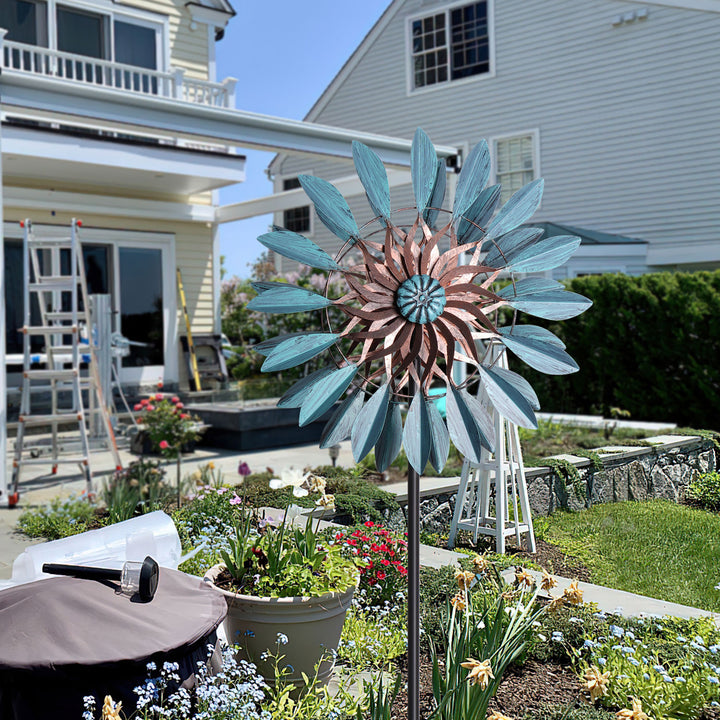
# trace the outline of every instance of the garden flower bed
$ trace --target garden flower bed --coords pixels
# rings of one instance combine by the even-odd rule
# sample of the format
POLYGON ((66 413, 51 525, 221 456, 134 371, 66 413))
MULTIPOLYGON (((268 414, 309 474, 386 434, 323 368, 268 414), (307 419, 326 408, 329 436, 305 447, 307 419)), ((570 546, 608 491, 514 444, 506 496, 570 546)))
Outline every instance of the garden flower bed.
MULTIPOLYGON (((461 567, 422 570, 422 697, 424 717, 532 720, 600 720, 604 718, 643 718, 642 712, 655 720, 711 718, 719 699, 720 633, 710 619, 683 620, 648 617, 631 620, 580 604, 578 592, 550 590, 555 602, 535 596, 536 589, 521 567, 546 568, 574 578, 597 580, 602 567, 590 555, 608 553, 600 532, 603 527, 636 529, 625 555, 611 564, 629 563, 635 547, 663 520, 675 541, 664 546, 676 561, 657 559, 656 566, 682 565, 683 552, 691 563, 692 544, 687 545, 689 520, 676 527, 668 509, 673 508, 700 523, 703 532, 717 532, 704 523, 717 522, 717 516, 707 510, 667 503, 625 503, 594 508, 588 512, 620 511, 640 513, 641 522, 619 518, 576 523, 588 532, 574 536, 573 516, 552 516, 541 524, 540 555, 497 558, 468 547, 461 567), (518 566, 514 582, 506 586, 495 568, 518 566)), ((312 720, 318 718, 385 720, 406 718, 406 549, 402 526, 387 527, 387 521, 400 522, 395 503, 361 474, 323 468, 295 483, 288 473, 285 488, 270 488, 270 474, 249 476, 241 486, 227 487, 216 469, 208 466, 184 485, 192 497, 173 510, 174 482, 167 498, 137 486, 135 513, 164 506, 171 511, 186 551, 206 542, 207 546, 180 569, 201 576, 233 549, 236 527, 256 511, 262 524, 271 520, 259 507, 277 506, 273 522, 280 523, 283 509, 291 504, 322 509, 321 499, 331 496, 339 507, 346 498, 345 527, 329 527, 317 539, 359 569, 359 586, 348 610, 336 656, 340 688, 332 693, 312 675, 298 695, 283 661, 291 649, 286 633, 278 633, 265 659, 274 668, 275 682, 264 680, 256 669, 226 653, 223 679, 201 674, 197 695, 174 689, 171 668, 149 669, 150 684, 138 689, 140 718, 239 718, 312 720), (385 697, 349 679, 363 671, 376 678, 382 673, 385 697), (323 484, 316 475, 328 472, 323 484)), ((110 504, 101 510, 78 498, 25 514, 20 526, 35 535, 58 537, 114 520, 131 501, 117 490, 105 497, 110 504)), ((698 488, 697 497, 714 498, 712 481, 698 488)), ((86 717, 99 717, 104 698, 96 698, 86 717)), ((261 545, 253 540, 246 548, 254 559, 261 545)), ((128 486, 134 477, 122 477, 128 486)))

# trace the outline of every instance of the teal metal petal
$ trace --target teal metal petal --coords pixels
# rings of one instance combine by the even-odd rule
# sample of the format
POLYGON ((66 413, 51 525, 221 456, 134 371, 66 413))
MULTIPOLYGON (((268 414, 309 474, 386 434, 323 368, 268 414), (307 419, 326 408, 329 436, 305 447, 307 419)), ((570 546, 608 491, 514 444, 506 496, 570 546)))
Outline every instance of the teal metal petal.
POLYGON ((422 474, 429 460, 433 442, 431 422, 426 402, 422 392, 417 391, 410 404, 406 418, 403 434, 403 443, 409 464, 413 467, 418 474, 422 474))
POLYGON ((554 345, 562 349, 566 348, 564 342, 550 331, 543 327, 527 324, 517 325, 513 329, 511 326, 498 328, 499 333, 506 336, 511 333, 515 337, 533 339, 554 345))
POLYGON ((483 238, 485 229, 499 201, 501 194, 501 185, 494 185, 482 191, 457 224, 457 234, 458 242, 462 244, 478 241, 483 238))
POLYGON ((487 183, 490 173, 490 154, 487 142, 483 139, 475 146, 464 161, 458 179, 453 207, 453 217, 457 220, 464 216, 476 200, 487 183))
POLYGON ((495 366, 492 369, 494 373, 502 378, 506 382, 511 385, 523 396, 534 411, 538 411, 541 407, 537 396, 534 390, 528 381, 520 375, 510 370, 495 366))
POLYGON ((432 195, 437 175, 437 157, 435 149, 429 137, 420 127, 416 129, 411 149, 411 177, 417 209, 419 213, 423 213, 429 202, 432 195))
POLYGON ((525 222, 532 216, 539 205, 542 197, 544 180, 540 178, 529 183, 516 192, 501 209, 488 228, 487 239, 493 239, 499 237, 516 228, 525 222))
POLYGON ((592 305, 592 301, 581 295, 567 291, 563 289, 537 293, 510 299, 508 303, 513 308, 537 317, 550 320, 565 320, 576 316, 584 312, 592 305))
POLYGON ((391 401, 389 404, 383 427, 379 437, 375 445, 375 463, 378 471, 383 472, 388 468, 398 455, 402 446, 403 436, 402 417, 400 406, 397 402, 391 401))
POLYGON ((306 175, 299 175, 298 179, 306 193, 312 201, 319 218, 330 231, 344 241, 358 238, 359 232, 357 224, 347 203, 341 193, 330 183, 322 178, 306 175))
POLYGON ((357 463, 366 456, 377 442, 384 426, 391 394, 389 384, 385 384, 376 391, 362 408, 357 417, 351 433, 351 441, 354 459, 357 463))
POLYGON ((316 371, 294 383, 283 395, 278 402, 277 406, 283 408, 300 408, 315 384, 320 382, 336 371, 336 367, 331 365, 316 371))
POLYGON ((546 374, 557 375, 569 374, 578 371, 578 365, 565 351, 554 342, 550 342, 546 339, 539 339, 539 333, 516 332, 521 327, 527 328, 532 326, 516 326, 513 332, 507 332, 508 328, 500 328, 501 340, 506 346, 510 350, 522 360, 535 369, 546 374))
POLYGON ((446 464, 449 455, 450 441, 449 433, 444 421, 434 401, 428 398, 425 402, 431 427, 432 442, 429 460, 431 464, 437 472, 441 472, 446 464))
POLYGON ((517 388, 515 384, 508 382, 505 376, 494 369, 480 365, 479 369, 481 380, 490 401, 498 413, 514 424, 522 427, 536 429, 537 421, 533 409, 527 399, 517 388))
POLYGON ((247 307, 250 310, 261 312, 282 314, 311 311, 328 307, 333 302, 325 297, 306 289, 287 284, 279 283, 276 287, 265 290, 248 302, 247 307))
POLYGON ((490 416, 477 399, 465 391, 450 386, 446 395, 447 423, 448 431, 453 443, 460 453, 472 462, 480 462, 481 447, 484 447, 492 451, 495 443, 494 430, 490 416))
POLYGON ((364 400, 364 391, 357 389, 349 395, 337 409, 325 426, 320 441, 320 449, 326 449, 343 441, 349 438, 354 424, 361 409, 362 409, 364 400))
POLYGON ((284 286, 287 287, 289 283, 278 281, 255 281, 251 283, 252 288, 259 294, 269 290, 284 286))
POLYGON ((336 270, 340 267, 328 254, 312 241, 299 234, 286 230, 276 230, 257 237, 258 241, 270 250, 288 258, 313 267, 328 270, 336 270))
POLYGON ((250 346, 252 350, 262 355, 267 356, 279 345, 285 341, 292 338, 304 336, 306 332, 297 332, 295 333, 290 333, 270 338, 255 345, 250 346))
POLYGON ((561 283, 547 278, 537 277, 532 277, 521 279, 509 284, 497 292, 498 296, 506 300, 510 300, 519 297, 523 297, 554 290, 561 290, 565 288, 561 283))
POLYGON ((441 208, 444 201, 447 183, 447 167, 445 159, 440 159, 438 162, 437 172, 433 189, 428 205, 428 207, 434 209, 426 209, 423 214, 425 221, 430 227, 435 228, 440 214, 439 209, 441 208))
POLYGON ((535 244, 545 231, 540 228, 525 227, 510 231, 499 239, 483 243, 482 250, 487 253, 484 264, 497 268, 506 268, 510 262, 510 258, 535 244))
POLYGON ((347 389, 357 372, 357 365, 349 365, 334 372, 313 385, 302 405, 299 416, 299 426, 302 427, 316 420, 331 408, 347 389))
POLYGON ((282 342, 268 354, 261 368, 262 372, 273 372, 297 366, 316 356, 336 343, 341 336, 333 333, 311 333, 293 337, 282 342))
POLYGON ((386 169, 378 155, 367 146, 357 141, 353 141, 352 149, 355 166, 358 176, 365 190, 368 201, 375 215, 389 220, 391 211, 389 186, 386 169))
POLYGON ((570 236, 551 236, 540 240, 530 245, 526 245, 517 249, 509 255, 507 268, 515 272, 539 272, 549 270, 560 266, 568 260, 581 244, 581 238, 570 236))

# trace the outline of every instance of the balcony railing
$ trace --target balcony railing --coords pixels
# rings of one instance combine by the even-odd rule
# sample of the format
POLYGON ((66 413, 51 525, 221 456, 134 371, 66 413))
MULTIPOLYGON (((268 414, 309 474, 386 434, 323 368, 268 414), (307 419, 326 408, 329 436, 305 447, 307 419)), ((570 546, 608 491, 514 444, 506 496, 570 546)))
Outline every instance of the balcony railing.
POLYGON ((50 49, 4 39, 5 30, 0 29, 0 63, 3 71, 14 71, 25 74, 56 78, 134 93, 176 99, 208 106, 230 108, 235 108, 235 87, 237 80, 228 77, 222 84, 187 77, 183 68, 172 68, 169 73, 50 49))

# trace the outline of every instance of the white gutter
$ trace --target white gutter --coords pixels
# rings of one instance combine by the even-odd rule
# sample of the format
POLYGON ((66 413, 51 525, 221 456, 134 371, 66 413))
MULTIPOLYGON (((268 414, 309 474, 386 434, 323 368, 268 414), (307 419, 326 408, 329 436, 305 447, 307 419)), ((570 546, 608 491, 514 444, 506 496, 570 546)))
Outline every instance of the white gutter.
MULTIPOLYGON (((27 109, 52 113, 56 122, 60 120, 57 115, 66 115, 70 124, 75 117, 116 124, 155 129, 199 142, 222 143, 239 147, 286 153, 352 159, 351 142, 356 139, 373 148, 386 165, 404 168, 409 167, 411 140, 403 139, 248 112, 204 105, 101 87, 97 85, 5 70, 0 77, 0 101, 5 112, 13 115, 13 107, 18 107, 18 114, 28 115, 27 109)), ((459 150, 451 146, 435 146, 440 157, 455 156, 459 150)))

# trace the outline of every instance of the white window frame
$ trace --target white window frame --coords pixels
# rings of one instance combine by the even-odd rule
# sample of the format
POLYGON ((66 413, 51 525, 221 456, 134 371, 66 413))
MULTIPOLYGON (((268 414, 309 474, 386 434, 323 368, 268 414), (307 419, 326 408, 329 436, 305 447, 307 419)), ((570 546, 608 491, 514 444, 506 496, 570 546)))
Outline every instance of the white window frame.
POLYGON ((454 80, 450 79, 451 71, 451 41, 449 34, 451 29, 450 18, 450 11, 473 3, 469 0, 464 0, 460 2, 455 2, 434 8, 430 8, 407 17, 405 29, 406 37, 406 95, 411 96, 449 87, 456 87, 470 83, 489 79, 495 77, 495 15, 494 10, 495 0, 487 0, 488 38, 488 52, 489 68, 488 72, 454 80), (412 38, 412 25, 414 21, 445 12, 446 18, 446 29, 448 44, 448 80, 417 88, 414 87, 413 47, 412 38))
POLYGON ((530 130, 519 131, 492 136, 489 140, 491 155, 492 179, 491 184, 494 185, 498 183, 498 157, 497 150, 498 142, 531 136, 532 140, 533 180, 542 177, 540 162, 540 132, 538 127, 530 130))
POLYGON ((169 16, 124 6, 120 9, 112 0, 44 0, 47 11, 46 24, 48 44, 48 49, 57 51, 57 6, 106 17, 108 30, 110 55, 109 61, 114 62, 115 54, 113 25, 114 19, 154 29, 156 33, 156 57, 157 71, 164 72, 168 71, 170 64, 169 31, 169 16))
MULTIPOLYGON (((314 171, 310 170, 296 173, 275 174, 273 178, 275 182, 275 192, 283 192, 284 180, 297 179, 300 174, 307 175, 315 175, 314 171)), ((313 205, 309 198, 307 204, 300 204, 294 207, 303 207, 308 206, 310 211, 309 214, 309 230, 300 234, 306 237, 312 238, 315 234, 315 211, 313 205)), ((284 214, 285 210, 279 210, 278 215, 280 220, 277 224, 284 227, 284 214)))
MULTIPOLYGON (((178 311, 175 272, 175 234, 96 228, 84 224, 80 237, 82 243, 89 245, 105 245, 111 248, 110 275, 112 306, 114 312, 113 329, 120 331, 121 308, 120 303, 119 248, 126 247, 162 250, 163 327, 165 342, 163 350, 164 365, 120 368, 120 381, 124 384, 156 384, 159 379, 169 384, 179 382, 179 358, 178 311)), ((66 226, 43 224, 34 224, 34 230, 39 236, 54 237, 68 231, 66 226)), ((4 239, 9 240, 22 240, 23 234, 17 222, 5 222, 4 227, 4 239)))

